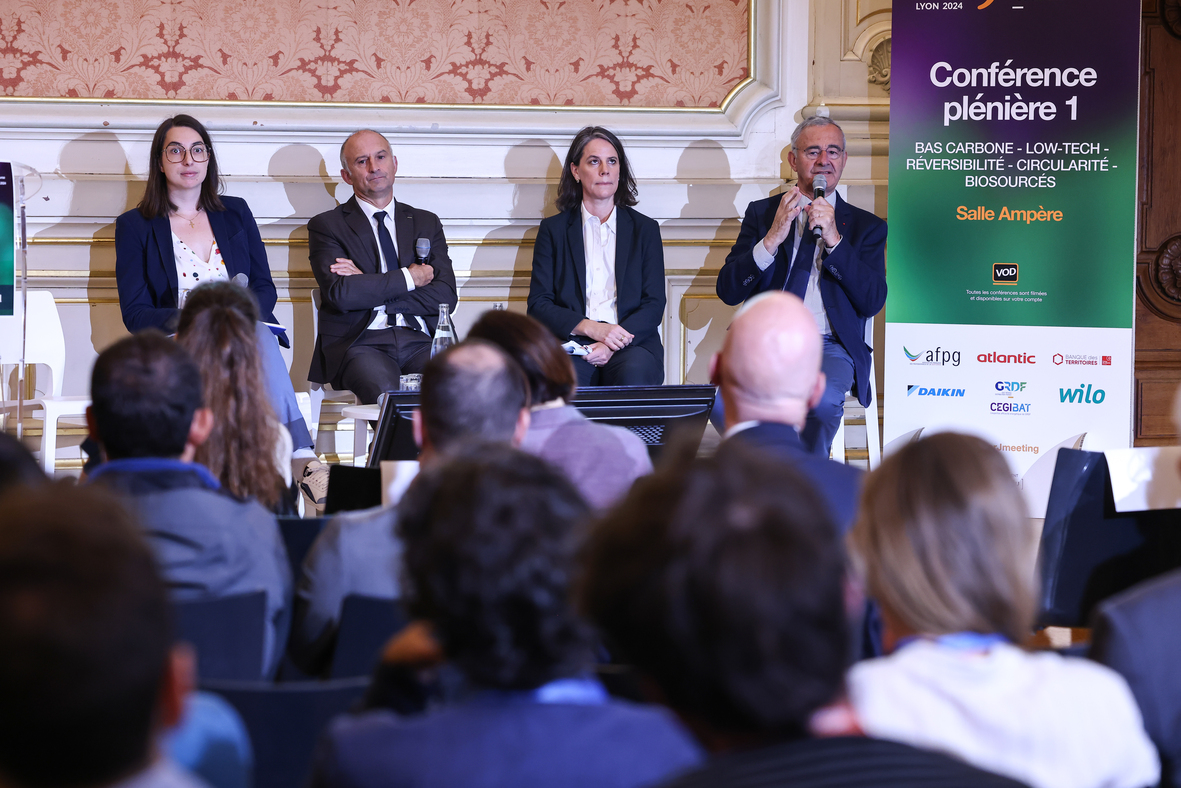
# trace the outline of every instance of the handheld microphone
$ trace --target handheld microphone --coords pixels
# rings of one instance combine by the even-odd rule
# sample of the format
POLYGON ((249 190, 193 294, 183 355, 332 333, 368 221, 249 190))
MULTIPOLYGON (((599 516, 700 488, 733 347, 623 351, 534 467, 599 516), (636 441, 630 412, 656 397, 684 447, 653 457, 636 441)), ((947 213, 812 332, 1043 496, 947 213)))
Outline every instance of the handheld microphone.
POLYGON ((245 273, 238 273, 233 276, 231 281, 235 284, 244 288, 249 288, 249 279, 245 273))
MULTIPOLYGON (((825 174, 818 174, 814 179, 814 193, 813 197, 814 201, 824 199, 827 188, 827 180, 825 174)), ((819 240, 822 235, 822 230, 818 225, 812 227, 812 232, 814 239, 819 240)))
POLYGON ((416 262, 419 264, 425 264, 431 249, 431 244, 430 239, 421 237, 416 240, 415 248, 416 262))

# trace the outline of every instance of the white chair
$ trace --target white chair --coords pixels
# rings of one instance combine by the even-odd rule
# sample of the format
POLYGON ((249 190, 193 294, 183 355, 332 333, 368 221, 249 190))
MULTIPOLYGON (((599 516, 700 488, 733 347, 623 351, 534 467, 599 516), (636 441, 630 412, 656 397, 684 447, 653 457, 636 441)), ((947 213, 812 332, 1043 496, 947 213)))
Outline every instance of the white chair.
MULTIPOLYGON (((865 408, 865 421, 867 440, 867 467, 870 471, 881 464, 881 452, 877 398, 877 387, 873 349, 874 341, 873 330, 875 318, 871 317, 866 321, 865 342, 870 347, 870 364, 869 368, 870 396, 869 404, 865 408)), ((845 428, 846 416, 843 412, 838 429, 834 437, 831 453, 834 461, 845 463, 845 428)), ((846 396, 846 409, 849 404, 849 397, 846 396)), ((860 404, 854 399, 853 406, 860 404)))
MULTIPOLYGON (((48 367, 51 375, 50 393, 24 402, 23 412, 42 422, 40 462, 45 474, 52 476, 55 472, 58 423, 62 417, 83 417, 91 399, 85 395, 62 396, 65 361, 65 341, 61 322, 53 296, 48 290, 27 291, 28 320, 25 353, 25 365, 41 364, 48 367)), ((18 299, 12 316, 0 317, 0 356, 5 364, 18 364, 21 356, 21 332, 22 308, 18 299)), ((0 403, 0 409, 7 413, 16 414, 16 398, 0 403)))
MULTIPOLYGON (((334 389, 330 384, 321 384, 309 382, 310 408, 310 421, 308 425, 315 446, 318 433, 322 404, 326 398, 331 401, 342 402, 352 405, 361 405, 360 400, 351 391, 334 389)), ((361 445, 361 454, 364 453, 367 422, 354 420, 355 430, 361 433, 360 439, 354 434, 354 464, 359 459, 356 446, 361 445)), ((318 338, 318 315, 321 305, 321 293, 319 287, 310 291, 313 307, 313 322, 314 336, 318 338)))

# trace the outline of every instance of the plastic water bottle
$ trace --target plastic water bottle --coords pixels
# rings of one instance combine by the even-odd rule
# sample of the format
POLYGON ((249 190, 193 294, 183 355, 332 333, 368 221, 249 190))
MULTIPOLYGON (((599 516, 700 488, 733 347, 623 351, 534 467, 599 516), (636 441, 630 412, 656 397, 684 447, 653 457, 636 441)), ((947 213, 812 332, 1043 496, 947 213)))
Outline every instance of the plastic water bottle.
POLYGON ((456 337, 449 313, 449 305, 440 303, 438 323, 433 336, 431 351, 432 358, 456 343, 456 337))

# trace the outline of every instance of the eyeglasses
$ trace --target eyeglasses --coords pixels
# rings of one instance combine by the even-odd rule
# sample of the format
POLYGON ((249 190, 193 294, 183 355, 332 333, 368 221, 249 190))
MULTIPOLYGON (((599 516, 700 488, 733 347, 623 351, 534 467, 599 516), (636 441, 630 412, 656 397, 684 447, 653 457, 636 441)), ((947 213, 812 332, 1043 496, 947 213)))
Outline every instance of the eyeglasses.
MULTIPOLYGON (((818 147, 811 147, 799 152, 804 158, 810 161, 814 161, 820 156, 822 149, 818 147)), ((835 159, 841 156, 845 153, 845 149, 835 146, 829 146, 823 150, 830 159, 835 159)))
POLYGON ((209 149, 202 143, 196 143, 187 149, 178 143, 169 144, 165 149, 165 158, 172 163, 181 163, 184 161, 186 152, 193 162, 200 163, 208 160, 210 154, 209 149))

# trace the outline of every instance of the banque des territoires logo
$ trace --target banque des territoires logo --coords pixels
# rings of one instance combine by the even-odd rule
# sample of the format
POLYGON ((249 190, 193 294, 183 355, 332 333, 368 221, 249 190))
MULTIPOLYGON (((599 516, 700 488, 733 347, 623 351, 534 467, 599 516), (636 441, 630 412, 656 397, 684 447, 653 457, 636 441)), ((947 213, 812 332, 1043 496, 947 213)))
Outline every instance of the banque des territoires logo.
POLYGON ((944 366, 949 365, 957 367, 961 364, 961 355, 959 351, 952 351, 937 347, 932 350, 921 351, 913 353, 903 345, 903 352, 912 365, 944 366))

